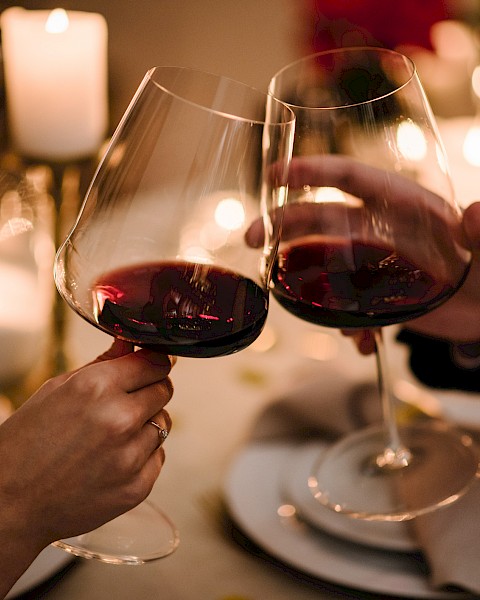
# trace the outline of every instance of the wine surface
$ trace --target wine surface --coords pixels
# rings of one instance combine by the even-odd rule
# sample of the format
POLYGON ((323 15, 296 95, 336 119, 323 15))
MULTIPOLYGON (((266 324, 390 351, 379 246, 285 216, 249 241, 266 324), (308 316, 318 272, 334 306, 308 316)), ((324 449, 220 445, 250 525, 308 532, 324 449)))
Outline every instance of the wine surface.
POLYGON ((431 275, 397 254, 390 248, 373 245, 360 241, 329 240, 325 241, 319 240, 290 246, 279 252, 273 272, 273 295, 282 306, 298 317, 316 324, 340 328, 383 326, 415 318, 435 307, 454 293, 456 287, 444 281, 438 281, 431 275))
POLYGON ((108 333, 142 346, 149 346, 170 354, 193 357, 211 357, 233 353, 247 346, 258 337, 266 320, 268 305, 268 296, 255 282, 229 270, 210 265, 171 261, 137 265, 103 274, 92 287, 95 319, 99 327, 108 333))

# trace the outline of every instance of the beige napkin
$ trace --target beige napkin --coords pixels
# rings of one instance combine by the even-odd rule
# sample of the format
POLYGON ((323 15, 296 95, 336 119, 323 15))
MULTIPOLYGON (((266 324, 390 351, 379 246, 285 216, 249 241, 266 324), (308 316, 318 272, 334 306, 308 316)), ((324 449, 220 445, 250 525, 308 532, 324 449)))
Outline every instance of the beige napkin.
MULTIPOLYGON (((252 434, 253 440, 263 442, 284 440, 299 441, 308 441, 318 437, 324 440, 334 440, 352 430, 380 421, 380 405, 375 387, 371 383, 353 384, 340 377, 326 380, 322 377, 311 381, 272 402, 260 416, 254 426, 252 434)), ((431 587, 437 589, 460 589, 480 596, 480 483, 476 483, 465 496, 449 506, 410 521, 413 533, 429 567, 431 587)))

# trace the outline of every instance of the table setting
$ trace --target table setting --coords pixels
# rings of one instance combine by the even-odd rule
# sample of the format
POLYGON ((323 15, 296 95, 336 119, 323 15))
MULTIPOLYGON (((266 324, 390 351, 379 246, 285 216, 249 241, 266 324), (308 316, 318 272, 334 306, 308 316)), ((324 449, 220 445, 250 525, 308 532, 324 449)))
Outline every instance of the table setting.
MULTIPOLYGON (((169 411, 174 423, 172 433, 151 419, 169 458, 148 499, 92 531, 56 540, 38 556, 9 592, 6 598, 157 598, 159 591, 171 600, 218 600, 371 598, 466 599, 480 597, 480 572, 476 566, 480 536, 479 501, 480 413, 478 393, 427 388, 410 371, 408 347, 396 338, 401 327, 443 305, 468 281, 473 257, 462 229, 462 209, 454 193, 479 167, 460 155, 457 138, 467 139, 475 121, 435 120, 412 61, 400 53, 382 48, 345 48, 310 55, 278 70, 266 94, 231 79, 187 67, 159 66, 148 70, 106 147, 105 23, 96 16, 52 11, 44 31, 20 8, 2 13, 7 85, 11 131, 18 153, 14 164, 25 171, 22 179, 48 207, 48 216, 29 221, 4 213, 12 194, 2 194, 2 212, 14 244, 20 239, 16 226, 42 233, 43 249, 11 252, 1 237, 9 265, 20 257, 43 276, 45 263, 53 269, 53 279, 42 290, 42 312, 52 375, 87 364, 115 339, 179 357, 172 373, 175 395, 169 411), (85 27, 93 27, 94 80, 81 84, 94 94, 96 110, 81 117, 93 127, 66 131, 72 147, 63 140, 69 118, 56 130, 57 108, 46 114, 56 135, 37 135, 28 106, 20 102, 22 61, 14 36, 46 35, 41 45, 56 48, 58 32, 72 34, 71 49, 85 27), (77 177, 69 205, 68 173, 87 163, 90 178, 82 204, 77 177), (343 330, 370 330, 373 351, 363 355, 343 330), (454 179, 447 168, 448 146, 452 149, 454 179), (40 164, 43 182, 34 179, 40 164), (439 132, 448 140, 446 154, 439 132), (93 175, 90 165, 101 156, 93 175)), ((3 421, 17 408, 5 396, 3 421)), ((6 297, 11 305, 23 309, 18 298, 6 297)), ((60 77, 69 77, 62 60, 60 77)), ((475 198, 463 197, 463 208, 475 198)))
MULTIPOLYGON (((19 592, 35 594, 38 588, 46 598, 101 598, 104 592, 128 598, 139 590, 147 598, 156 598, 158 580, 169 587, 171 598, 198 598, 198 592, 182 574, 186 568, 207 597, 276 598, 357 598, 362 597, 459 598, 477 597, 463 592, 442 590, 432 584, 415 536, 396 529, 402 523, 356 523, 345 526, 345 518, 315 504, 303 479, 319 446, 345 430, 335 406, 356 393, 365 400, 365 393, 374 390, 375 365, 370 357, 360 357, 352 342, 333 331, 312 329, 272 304, 263 338, 255 345, 239 354, 207 361, 179 360, 174 370, 175 402, 171 412, 176 425, 168 441, 166 467, 151 497, 172 516, 180 530, 180 546, 169 558, 141 567, 97 565, 95 561, 76 560, 60 550, 51 547, 18 587, 19 592), (328 420, 316 412, 319 394, 332 411, 328 420), (316 337, 317 349, 326 346, 325 354, 313 358, 309 353, 311 336, 316 337), (380 529, 393 524, 398 535, 386 534, 380 529), (305 423, 310 430, 310 441, 305 441, 305 423), (202 418, 198 416, 198 402, 202 402, 202 418), (300 504, 299 517, 291 509, 300 504), (283 517, 277 509, 287 506, 283 517), (228 401, 228 410, 219 410, 228 401)), ((436 394, 416 383, 409 372, 407 350, 395 342, 393 329, 388 338, 398 391, 409 390, 401 407, 407 417, 415 416, 436 394)), ((82 364, 96 347, 100 352, 106 344, 105 336, 74 316, 69 324, 68 350, 75 363, 82 364)), ((480 414, 477 394, 443 392, 445 405, 462 404, 443 417, 454 424, 458 416, 460 427, 465 420, 480 430, 480 414)), ((373 411, 364 411, 367 418, 378 417, 378 404, 373 411)), ((447 555, 462 558, 461 550, 447 555)), ((473 528, 473 518, 464 525, 473 528)), ((19 597, 14 588, 11 597, 19 597)), ((436 415, 442 414, 438 404, 436 415)))
MULTIPOLYGON (((476 517, 479 490, 477 485, 461 500, 437 513, 402 522, 382 522, 353 520, 324 508, 316 502, 307 483, 315 461, 321 452, 353 422, 358 422, 359 414, 369 419, 380 416, 372 405, 373 385, 345 380, 325 383, 325 377, 317 377, 267 407, 255 424, 249 442, 234 461, 226 486, 227 501, 240 527, 262 547, 290 565, 313 576, 342 585, 378 594, 394 594, 402 597, 425 598, 476 598, 478 587, 475 565, 478 551, 475 547, 478 536, 476 517), (318 405, 318 396, 322 396, 320 412, 312 409, 318 405), (473 595, 459 590, 472 589, 473 595), (358 411, 358 404, 363 404, 363 410, 358 411), (250 496, 247 490, 256 489, 250 496)), ((406 410, 407 418, 417 420, 422 413, 406 410)))
MULTIPOLYGON (((475 436, 451 428, 429 416, 421 419, 418 414, 399 420, 380 333, 376 335, 378 394, 371 387, 360 392, 338 383, 339 393, 330 387, 323 396, 321 379, 268 408, 263 420, 259 419, 251 444, 235 464, 227 490, 233 513, 251 537, 275 554, 314 575, 333 578, 337 584, 364 587, 373 592, 417 597, 440 597, 479 593, 474 566, 476 559, 476 524, 478 451, 475 436), (258 488, 269 506, 260 516, 241 490, 248 487, 258 488), (370 425, 379 421, 383 412, 382 442, 373 443, 379 431, 370 425), (352 565, 341 570, 338 563, 352 559, 352 565), (396 563, 398 571, 388 569, 396 563)), ((353 105, 352 121, 357 125, 349 129, 348 101, 341 101, 348 84, 348 60, 368 71, 370 64, 358 62, 344 50, 310 56, 282 69, 272 80, 270 90, 276 97, 285 99, 297 115, 293 164, 304 154, 309 157, 297 183, 295 169, 288 198, 292 209, 305 210, 303 195, 325 181, 341 182, 338 187, 356 197, 363 181, 355 181, 354 162, 344 174, 340 161, 327 163, 333 173, 338 168, 343 176, 319 175, 323 167, 308 144, 308 134, 314 132, 310 141, 313 146, 325 135, 321 152, 328 153, 329 142, 340 153, 358 155, 357 144, 362 148, 367 165, 386 164, 389 147, 375 149, 375 134, 364 134, 369 143, 362 145, 362 116, 357 117, 358 104, 353 105), (308 89, 322 89, 320 100, 310 99, 308 89), (341 91, 335 96, 337 57, 341 91), (315 130, 317 120, 322 124, 323 130, 315 130), (348 140, 336 139, 337 131, 348 140), (317 75, 324 67, 328 74, 317 75)), ((286 216, 285 239, 294 238, 295 242, 284 251, 280 242, 280 268, 273 276, 273 294, 283 307, 302 319, 331 327, 365 326, 365 322, 353 323, 363 292, 351 293, 343 306, 338 299, 346 290, 329 275, 329 288, 317 274, 316 289, 311 286, 314 276, 305 247, 310 240, 290 230, 290 221, 286 216), (295 250, 296 234, 302 246, 295 250)), ((397 132, 398 154, 416 162, 418 181, 434 190, 434 163, 427 160, 427 171, 422 172, 423 151, 418 141, 411 148, 417 156, 410 154, 397 132)), ((392 105, 371 113, 380 114, 373 126, 368 112, 364 127, 381 127, 384 116, 387 129, 392 105)), ((384 236, 396 240, 394 209, 392 205, 392 230, 375 222, 389 216, 376 214, 372 220, 384 236)), ((346 225, 333 217, 335 236, 344 225, 347 237, 355 227, 353 219, 346 218, 346 225)), ((337 258, 332 249, 325 259, 328 274, 343 270, 334 262, 337 258)), ((315 222, 316 231, 329 236, 328 212, 325 208, 323 221, 315 222)), ((400 295, 415 285, 401 276, 400 295)), ((390 306, 375 325, 389 325, 390 306)), ((417 118, 408 119, 408 99, 403 106, 402 118, 417 124, 417 118)), ((374 306, 381 291, 365 312, 375 322, 374 306)), ((382 66, 391 78, 396 65, 388 66, 385 56, 382 66)), ((423 220, 422 235, 428 236, 429 221, 423 220)), ((393 272, 388 277, 393 289, 398 276, 393 272)), ((368 194, 375 195, 375 184, 370 183, 368 194)), ((416 217, 410 214, 410 224, 414 231, 416 217)), ((394 164, 397 174, 402 168, 401 161, 394 164)), ((362 291, 371 283, 362 278, 362 291)), ((410 319, 408 313, 395 322, 410 319)))
MULTIPOLYGON (((304 554, 315 556, 314 533, 326 531, 326 548, 331 536, 359 544, 360 552, 349 571, 350 579, 336 582, 352 585, 368 582, 369 591, 431 597, 450 589, 480 593, 473 566, 476 561, 476 512, 478 489, 478 452, 475 437, 429 418, 399 420, 379 328, 375 337, 378 390, 366 390, 364 408, 361 395, 341 386, 338 396, 330 387, 322 403, 321 381, 312 389, 300 390, 294 401, 279 403, 268 409, 266 423, 258 422, 254 442, 266 425, 267 437, 276 440, 275 427, 284 435, 298 433, 298 443, 289 447, 255 443, 235 465, 229 497, 238 520, 264 545, 281 552, 299 567, 306 561, 296 562, 298 555, 281 535, 290 533, 292 547, 304 531, 311 545, 304 554), (405 562, 399 561, 401 575, 427 575, 428 582, 423 591, 417 580, 410 588, 406 580, 396 586, 395 576, 385 582, 368 569, 369 546, 386 551, 404 552, 405 562), (248 486, 269 494, 270 513, 259 516, 247 501, 235 498, 248 486), (384 413, 380 439, 374 426, 384 413), (323 447, 309 441, 310 437, 325 438, 323 447), (334 519, 318 513, 325 508, 332 510, 334 519), (262 523, 271 522, 271 529, 262 536, 262 523), (358 579, 355 566, 366 579, 358 579)), ((381 82, 376 63, 368 61, 376 51, 353 50, 350 57, 348 49, 313 55, 284 68, 273 78, 269 91, 292 106, 297 118, 291 183, 278 269, 273 275, 273 295, 291 314, 316 324, 345 328, 375 323, 374 327, 410 320, 408 294, 415 296, 413 280, 399 264, 388 274, 392 303, 399 301, 405 315, 396 317, 388 296, 380 291, 361 309, 363 291, 377 284, 382 271, 406 251, 401 240, 405 234, 419 259, 420 246, 414 240, 416 235, 429 236, 429 217, 422 217, 418 231, 413 212, 407 217, 414 234, 395 230, 402 210, 408 210, 408 200, 417 193, 413 187, 397 217, 393 203, 362 222, 362 233, 357 233, 354 219, 348 216, 332 217, 325 206, 318 222, 313 208, 310 213, 316 233, 329 236, 329 216, 334 224, 331 235, 361 237, 370 224, 381 240, 391 239, 397 251, 373 268, 374 258, 346 257, 359 269, 371 273, 371 280, 365 274, 350 293, 334 277, 348 268, 341 265, 332 241, 324 256, 315 250, 305 250, 311 242, 293 216, 291 225, 288 211, 306 212, 304 195, 327 181, 358 198, 370 165, 386 165, 393 140, 388 136, 384 147, 370 129, 388 129, 394 106, 369 107, 366 116, 358 115, 360 98, 367 97, 367 104, 376 102, 353 86, 356 97, 349 115, 350 103, 342 97, 350 82, 348 66, 373 73, 381 82), (345 154, 359 157, 357 144, 364 150, 362 158, 369 165, 356 181, 355 162, 342 171, 345 154), (330 145, 343 157, 321 163, 308 143, 328 154, 330 145), (304 155, 308 157, 297 175, 294 162, 304 155), (321 89, 324 95, 311 101, 308 90, 321 89), (314 272, 313 265, 328 265, 314 272)), ((394 172, 413 168, 409 161, 416 161, 416 179, 435 190, 434 163, 427 159, 425 173, 421 164, 428 151, 417 141, 409 153, 398 130, 394 172)), ((309 565, 309 571, 318 574, 318 563, 324 577, 336 572, 334 551, 331 564, 320 554, 309 565)), ((402 116, 410 125, 419 122, 414 114, 418 106, 398 97, 402 116)), ((379 63, 389 79, 396 79, 398 64, 388 64, 389 57, 383 56, 379 63)), ((366 192, 370 202, 375 193, 374 172, 366 192)), ((373 564, 386 576, 388 566, 374 559, 373 564)), ((388 85, 379 101, 395 102, 388 95, 388 85)), ((395 187, 394 175, 382 185, 395 187)), ((348 555, 341 546, 338 554, 344 561, 348 555)), ((440 242, 443 253, 448 244, 440 242)))

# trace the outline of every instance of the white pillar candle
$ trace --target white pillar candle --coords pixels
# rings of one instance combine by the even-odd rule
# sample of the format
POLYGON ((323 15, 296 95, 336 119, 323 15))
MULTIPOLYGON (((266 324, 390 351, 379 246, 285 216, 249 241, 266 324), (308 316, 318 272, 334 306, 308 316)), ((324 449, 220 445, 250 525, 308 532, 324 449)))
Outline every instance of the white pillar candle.
POLYGON ((108 115, 107 66, 107 23, 101 14, 56 9, 52 11, 42 10, 27 10, 17 7, 6 9, 0 16, 5 76, 8 123, 12 144, 19 153, 31 158, 63 162, 88 157, 97 151, 106 134, 108 115))

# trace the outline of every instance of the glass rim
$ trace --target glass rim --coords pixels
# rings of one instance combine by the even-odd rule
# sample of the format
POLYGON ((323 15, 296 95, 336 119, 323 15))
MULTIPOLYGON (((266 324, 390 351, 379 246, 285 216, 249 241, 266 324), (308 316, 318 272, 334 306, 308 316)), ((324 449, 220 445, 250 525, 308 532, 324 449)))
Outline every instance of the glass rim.
POLYGON ((289 107, 296 109, 327 111, 342 109, 347 109, 358 106, 374 103, 393 95, 397 93, 409 84, 417 75, 417 69, 413 60, 404 54, 394 50, 377 46, 352 46, 350 47, 335 48, 318 52, 302 57, 291 62, 280 69, 273 75, 268 86, 268 93, 272 98, 285 104, 289 107), (405 63, 410 65, 411 71, 405 81, 389 92, 370 99, 345 105, 325 106, 306 106, 300 105, 278 98, 274 93, 272 88, 276 79, 288 70, 300 65, 302 63, 306 63, 318 57, 329 55, 344 53, 344 54, 358 52, 358 51, 389 55, 395 56, 403 59, 405 63))
POLYGON ((158 65, 148 69, 137 91, 137 95, 141 93, 148 82, 169 95, 183 102, 224 118, 247 123, 262 125, 272 125, 282 126, 294 124, 296 119, 294 112, 287 103, 272 96, 271 95, 245 83, 229 77, 198 69, 188 67, 169 65, 158 65), (208 77, 214 80, 227 82, 252 93, 263 99, 265 107, 268 99, 272 99, 285 110, 285 120, 278 119, 271 120, 245 117, 235 113, 216 109, 190 99, 184 95, 174 92, 165 85, 153 79, 153 74, 162 70, 167 71, 189 72, 208 77))

